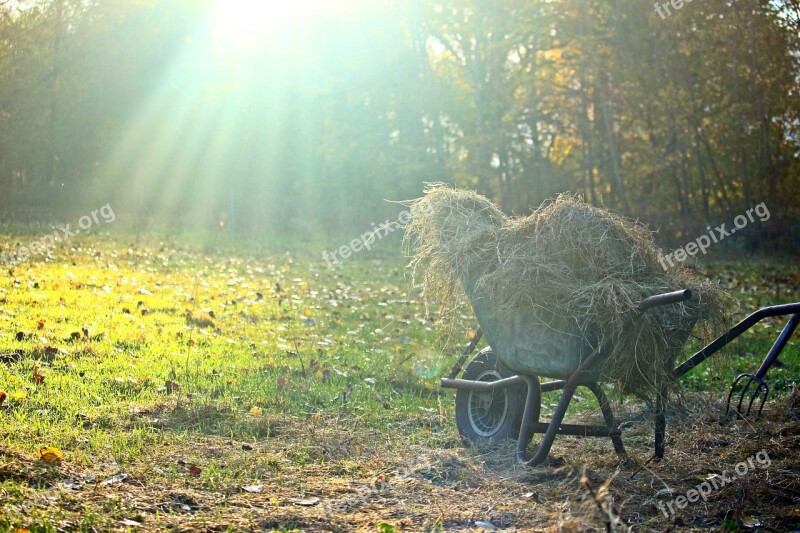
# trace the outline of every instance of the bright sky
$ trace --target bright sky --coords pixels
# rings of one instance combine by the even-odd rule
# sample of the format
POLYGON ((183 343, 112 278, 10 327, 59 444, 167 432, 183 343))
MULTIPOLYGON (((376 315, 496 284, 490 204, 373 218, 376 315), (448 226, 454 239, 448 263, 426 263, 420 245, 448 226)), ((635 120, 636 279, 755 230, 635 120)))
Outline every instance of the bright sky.
MULTIPOLYGON (((110 155, 105 173, 109 175, 127 175, 124 169, 134 169, 135 178, 122 184, 133 198, 146 198, 152 209, 170 212, 192 191, 217 190, 219 196, 229 194, 224 178, 236 147, 250 134, 263 138, 261 157, 270 161, 273 147, 289 138, 304 139, 308 132, 303 117, 291 106, 304 75, 313 75, 313 67, 304 64, 303 48, 309 31, 317 39, 319 31, 340 31, 360 25, 359 19, 370 6, 381 5, 381 0, 216 0, 202 25, 210 31, 211 41, 188 39, 180 54, 172 59, 172 66, 142 103, 116 150, 110 155), (160 179, 170 175, 167 183, 160 179), (253 121, 253 113, 261 114, 253 121)), ((315 39, 329 44, 338 40, 315 39)))
POLYGON ((322 17, 335 13, 357 8, 357 0, 218 0, 209 17, 213 38, 223 45, 238 49, 251 45, 272 32, 298 20, 311 17, 322 17))

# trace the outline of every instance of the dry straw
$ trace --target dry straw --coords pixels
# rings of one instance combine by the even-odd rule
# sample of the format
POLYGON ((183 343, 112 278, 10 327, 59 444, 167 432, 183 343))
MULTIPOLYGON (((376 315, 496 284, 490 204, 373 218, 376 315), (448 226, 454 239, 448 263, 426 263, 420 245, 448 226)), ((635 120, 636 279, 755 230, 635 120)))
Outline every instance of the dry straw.
MULTIPOLYGON (((569 345, 560 339, 567 328, 591 349, 601 345, 611 352, 602 367, 603 377, 619 382, 625 392, 644 395, 661 386, 672 384, 671 370, 691 331, 706 338, 725 324, 726 312, 732 300, 713 284, 681 265, 665 272, 658 262, 659 253, 647 227, 604 209, 593 207, 575 196, 563 194, 546 203, 528 217, 508 218, 484 196, 434 183, 428 186, 423 197, 409 202, 413 221, 406 227, 406 247, 414 254, 410 267, 425 270, 422 284, 425 300, 438 303, 445 315, 454 316, 453 312, 464 303, 465 290, 474 304, 477 297, 486 298, 496 324, 512 324, 523 315, 540 335, 551 336, 548 346, 569 345), (652 309, 637 319, 637 303, 648 296, 685 288, 692 289, 693 300, 652 309)), ((502 334, 519 333, 511 328, 502 334)))

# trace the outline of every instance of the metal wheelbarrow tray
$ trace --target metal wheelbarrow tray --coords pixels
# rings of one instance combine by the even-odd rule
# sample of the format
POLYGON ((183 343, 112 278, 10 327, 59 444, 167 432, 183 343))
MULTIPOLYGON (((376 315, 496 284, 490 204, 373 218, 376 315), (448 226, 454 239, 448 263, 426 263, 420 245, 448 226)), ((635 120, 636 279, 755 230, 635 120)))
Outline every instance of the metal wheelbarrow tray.
MULTIPOLYGON (((442 388, 456 388, 456 420, 460 434, 467 441, 486 441, 507 438, 517 438, 517 460, 531 466, 542 463, 547 457, 557 434, 584 436, 609 437, 616 452, 625 457, 624 445, 610 405, 599 383, 602 364, 611 351, 607 345, 593 350, 575 327, 564 321, 553 319, 558 335, 539 335, 523 312, 505 323, 492 313, 487 298, 481 298, 473 285, 466 287, 480 327, 477 333, 447 378, 441 380, 442 388), (587 387, 596 397, 605 421, 605 426, 565 424, 562 419, 578 386, 587 387), (551 420, 547 422, 540 420, 542 392, 563 390, 551 420), (466 367, 461 367, 479 342, 484 333, 491 345, 478 353, 466 367), (543 433, 544 437, 533 457, 527 454, 528 444, 534 433, 543 433), (558 379, 541 383, 540 376, 558 379), (463 369, 462 379, 456 379, 463 369)), ((777 359, 800 322, 800 302, 762 308, 750 315, 674 369, 674 378, 679 378, 724 347, 758 322, 769 317, 792 315, 755 374, 742 374, 735 379, 728 394, 727 410, 736 389, 742 387, 737 406, 737 413, 749 414, 755 400, 760 397, 759 415, 769 393, 769 387, 765 379, 767 371, 777 359), (754 386, 745 409, 745 395, 754 386)), ((655 398, 654 458, 659 461, 664 456, 666 390, 662 390, 655 398)), ((650 308, 690 300, 692 296, 688 289, 650 296, 639 303, 637 316, 632 319, 628 326, 650 308)))

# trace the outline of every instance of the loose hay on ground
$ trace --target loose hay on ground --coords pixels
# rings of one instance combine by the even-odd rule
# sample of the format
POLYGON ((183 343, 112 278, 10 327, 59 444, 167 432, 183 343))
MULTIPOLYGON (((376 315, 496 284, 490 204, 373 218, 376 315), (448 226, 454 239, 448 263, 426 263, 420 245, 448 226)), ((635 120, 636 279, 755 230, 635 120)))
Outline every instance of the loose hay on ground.
MULTIPOLYGON (((493 332, 495 336, 536 333, 537 341, 552 348, 549 357, 559 357, 558 351, 578 345, 593 349, 603 345, 610 352, 602 370, 606 377, 620 383, 623 391, 642 395, 673 384, 672 371, 677 356, 692 331, 706 338, 723 327, 732 300, 713 284, 681 265, 664 270, 649 228, 609 211, 591 206, 575 196, 561 194, 527 217, 509 218, 497 209, 489 200, 475 193, 436 184, 427 187, 424 196, 410 203, 412 220, 406 229, 406 245, 414 254, 410 267, 424 269, 423 292, 426 300, 439 303, 447 316, 464 304, 465 291, 471 302, 485 301, 492 311, 494 324, 514 324, 522 315, 529 323, 524 332, 509 325, 507 331, 493 332), (636 319, 638 303, 648 296, 686 288, 692 289, 692 301, 655 308, 636 319)), ((527 361, 530 367, 539 363, 527 361)))

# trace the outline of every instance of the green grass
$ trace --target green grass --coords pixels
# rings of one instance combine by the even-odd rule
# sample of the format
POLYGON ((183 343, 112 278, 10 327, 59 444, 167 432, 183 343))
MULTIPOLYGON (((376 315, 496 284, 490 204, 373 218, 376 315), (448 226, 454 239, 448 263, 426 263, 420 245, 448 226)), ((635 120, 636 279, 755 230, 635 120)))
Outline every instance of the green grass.
MULTIPOLYGON (((209 255, 166 244, 132 245, 107 239, 83 239, 69 242, 71 248, 55 250, 51 259, 9 266, 0 286, 0 350, 6 363, 0 365, 0 389, 8 395, 0 413, 0 443, 12 449, 33 453, 45 445, 62 449, 69 461, 90 466, 101 460, 127 466, 163 445, 187 448, 185 463, 205 463, 200 479, 209 487, 242 483, 254 473, 249 469, 219 468, 192 448, 197 434, 253 443, 264 441, 296 419, 312 422, 336 420, 377 431, 402 431, 405 440, 433 445, 455 445, 452 431, 431 433, 431 413, 440 409, 436 382, 450 358, 434 348, 440 343, 400 265, 372 259, 345 262, 339 271, 327 269, 321 258, 307 253, 252 256, 209 255)), ((289 459, 300 464, 316 459, 304 445, 290 452, 289 459)))
MULTIPOLYGON (((452 393, 438 391, 437 380, 448 373, 468 332, 469 317, 447 337, 431 322, 399 254, 363 252, 334 270, 327 268, 318 251, 270 254, 251 246, 243 253, 222 238, 212 249, 193 249, 181 244, 110 236, 89 238, 81 236, 59 246, 48 258, 4 266, 0 286, 0 387, 7 397, 0 410, 0 445, 27 455, 49 445, 64 451, 65 463, 106 477, 125 472, 148 486, 188 481, 196 490, 235 491, 241 486, 282 475, 286 469, 324 464, 338 475, 358 476, 369 470, 357 459, 372 449, 394 464, 408 446, 441 449, 461 447, 455 428, 452 393), (197 476, 188 471, 194 464, 201 470, 197 476)), ((69 504, 69 495, 59 497, 57 504, 41 497, 42 489, 63 482, 65 475, 39 465, 35 474, 17 473, 8 462, 0 471, 0 489, 6 513, 0 516, 0 530, 27 527, 34 531, 54 531, 60 527, 86 531, 120 526, 120 520, 180 512, 173 504, 138 512, 136 505, 112 500, 69 504), (34 501, 29 513, 14 513, 15 506, 34 501)), ((712 264, 710 274, 720 278, 743 303, 738 319, 759 306, 799 299, 800 272, 797 267, 775 263, 723 262, 712 264)), ((768 320, 725 351, 729 363, 723 372, 701 366, 683 381, 691 389, 724 392, 734 373, 755 370, 783 323, 768 320)), ((769 371, 774 391, 784 390, 797 374, 800 358, 796 343, 787 348, 783 367, 769 371)), ((17 237, 5 239, 4 250, 13 249, 17 237)))

